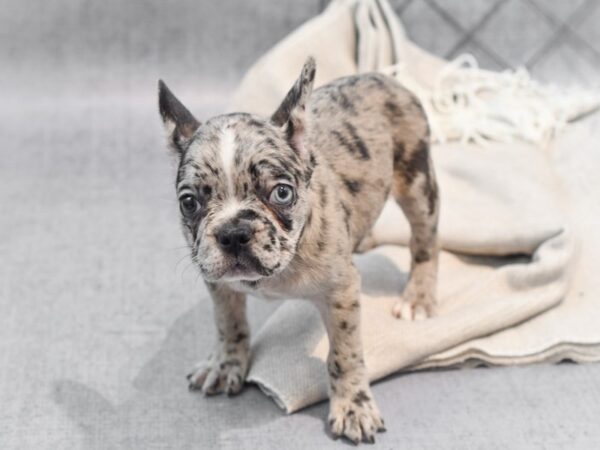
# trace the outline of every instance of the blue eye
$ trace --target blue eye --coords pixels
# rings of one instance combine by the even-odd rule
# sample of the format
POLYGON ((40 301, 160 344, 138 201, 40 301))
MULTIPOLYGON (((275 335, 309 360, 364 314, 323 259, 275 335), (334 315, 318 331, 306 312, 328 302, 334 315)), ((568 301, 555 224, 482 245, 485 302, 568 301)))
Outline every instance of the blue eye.
POLYGON ((270 198, 270 202, 281 206, 286 206, 292 203, 294 196, 294 191, 292 187, 288 185, 284 184, 279 184, 271 191, 270 198))

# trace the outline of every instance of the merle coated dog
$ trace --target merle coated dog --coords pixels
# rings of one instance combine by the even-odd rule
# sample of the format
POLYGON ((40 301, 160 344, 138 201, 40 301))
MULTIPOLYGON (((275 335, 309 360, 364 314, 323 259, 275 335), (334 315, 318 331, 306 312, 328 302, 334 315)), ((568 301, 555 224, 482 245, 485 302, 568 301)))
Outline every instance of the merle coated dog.
POLYGON ((159 105, 170 145, 179 159, 176 184, 184 235, 213 299, 217 338, 211 355, 189 375, 190 386, 208 394, 240 392, 250 361, 248 324, 246 318, 246 294, 267 298, 304 298, 313 303, 321 314, 331 343, 327 364, 330 384, 330 424, 333 435, 344 436, 355 442, 373 442, 375 433, 385 427, 370 390, 363 357, 360 330, 360 278, 351 258, 354 251, 372 245, 370 232, 390 193, 405 213, 411 227, 411 276, 392 313, 405 319, 424 318, 434 313, 438 255, 437 228, 439 209, 438 190, 430 154, 429 124, 417 98, 388 76, 372 73, 340 78, 312 92, 315 70, 315 61, 309 57, 299 77, 271 118, 242 113, 225 114, 200 124, 161 81, 159 85, 159 105))

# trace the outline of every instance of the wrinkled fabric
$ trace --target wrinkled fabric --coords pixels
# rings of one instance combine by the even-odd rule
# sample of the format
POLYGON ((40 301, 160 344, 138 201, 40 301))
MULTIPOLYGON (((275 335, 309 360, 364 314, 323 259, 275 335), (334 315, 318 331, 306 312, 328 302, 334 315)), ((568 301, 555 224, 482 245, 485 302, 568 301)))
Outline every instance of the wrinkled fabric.
MULTIPOLYGON (((600 261, 600 241, 592 232, 600 216, 599 183, 580 176, 579 168, 595 150, 594 117, 572 126, 544 149, 527 144, 489 144, 484 148, 471 144, 434 145, 432 152, 441 192, 440 240, 442 248, 438 289, 439 309, 437 316, 423 322, 407 322, 394 319, 390 311, 406 283, 410 262, 407 244, 411 233, 398 207, 389 201, 375 228, 376 241, 386 245, 354 258, 362 274, 362 331, 367 369, 372 381, 402 370, 481 364, 515 364, 568 359, 579 361, 600 361, 600 300, 591 268, 600 261)), ((326 357, 328 349, 326 333, 313 306, 300 300, 290 300, 275 312, 257 333, 253 345, 253 362, 248 379, 258 384, 284 411, 293 412, 327 397, 326 357)), ((330 8, 279 43, 250 69, 235 95, 231 108, 265 114, 271 112, 291 85, 307 55, 313 55, 317 62, 317 86, 341 76, 356 73, 357 38, 354 26, 354 9, 346 2, 334 2, 330 8)), ((407 42, 403 55, 416 74, 433 80, 442 62, 407 42)))

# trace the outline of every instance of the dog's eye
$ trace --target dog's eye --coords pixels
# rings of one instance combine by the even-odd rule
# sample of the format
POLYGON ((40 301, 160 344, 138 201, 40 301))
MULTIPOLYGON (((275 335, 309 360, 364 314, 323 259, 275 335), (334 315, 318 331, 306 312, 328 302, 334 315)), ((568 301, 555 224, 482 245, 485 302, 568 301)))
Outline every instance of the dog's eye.
POLYGON ((190 216, 194 214, 198 211, 200 206, 197 200, 193 196, 188 194, 181 197, 179 201, 180 203, 180 207, 181 213, 185 216, 190 216))
POLYGON ((275 203, 273 204, 284 206, 289 205, 293 201, 294 195, 294 191, 292 187, 288 185, 284 184, 277 184, 270 194, 270 202, 275 203))

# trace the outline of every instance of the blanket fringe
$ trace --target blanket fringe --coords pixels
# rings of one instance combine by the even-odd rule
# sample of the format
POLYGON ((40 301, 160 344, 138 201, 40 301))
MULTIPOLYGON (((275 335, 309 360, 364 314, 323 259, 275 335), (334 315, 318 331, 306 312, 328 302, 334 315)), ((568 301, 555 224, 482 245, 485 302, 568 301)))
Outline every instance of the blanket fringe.
POLYGON ((595 110, 600 106, 599 92, 580 89, 563 90, 551 85, 543 85, 533 80, 525 68, 514 71, 495 72, 479 68, 476 58, 469 54, 463 54, 445 65, 436 77, 433 86, 424 86, 413 74, 402 58, 401 50, 405 37, 402 25, 386 0, 367 0, 358 3, 355 18, 359 39, 358 70, 376 70, 393 76, 414 93, 421 101, 429 119, 434 142, 443 143, 451 141, 469 142, 482 145, 490 141, 508 143, 520 140, 542 146, 546 145, 567 123, 595 110), (393 48, 392 65, 382 65, 381 49, 388 50, 393 48))

